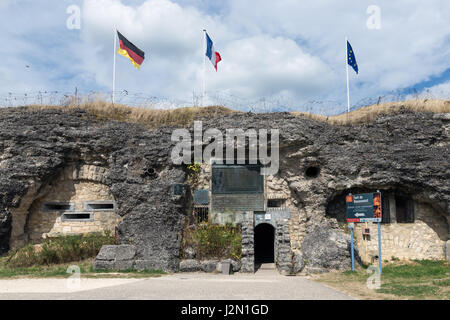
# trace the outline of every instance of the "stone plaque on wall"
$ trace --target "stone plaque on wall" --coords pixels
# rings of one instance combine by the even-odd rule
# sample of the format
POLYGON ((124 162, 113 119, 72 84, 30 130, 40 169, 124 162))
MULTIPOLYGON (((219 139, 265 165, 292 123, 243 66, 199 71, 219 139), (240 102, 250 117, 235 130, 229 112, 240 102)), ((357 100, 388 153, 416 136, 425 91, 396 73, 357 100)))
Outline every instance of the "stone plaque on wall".
POLYGON ((239 194, 264 193, 264 176, 260 174, 261 170, 261 165, 213 165, 212 170, 211 184, 212 186, 212 194, 239 194))

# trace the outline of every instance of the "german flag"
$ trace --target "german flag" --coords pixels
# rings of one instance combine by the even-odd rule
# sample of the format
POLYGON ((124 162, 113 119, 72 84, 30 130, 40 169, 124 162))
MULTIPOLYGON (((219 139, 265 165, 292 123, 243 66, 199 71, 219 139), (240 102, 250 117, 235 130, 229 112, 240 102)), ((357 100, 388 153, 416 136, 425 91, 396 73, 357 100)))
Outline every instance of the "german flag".
POLYGON ((145 53, 124 37, 121 33, 117 31, 119 39, 120 45, 118 51, 119 54, 124 56, 130 59, 130 60, 137 69, 139 69, 145 58, 145 53))

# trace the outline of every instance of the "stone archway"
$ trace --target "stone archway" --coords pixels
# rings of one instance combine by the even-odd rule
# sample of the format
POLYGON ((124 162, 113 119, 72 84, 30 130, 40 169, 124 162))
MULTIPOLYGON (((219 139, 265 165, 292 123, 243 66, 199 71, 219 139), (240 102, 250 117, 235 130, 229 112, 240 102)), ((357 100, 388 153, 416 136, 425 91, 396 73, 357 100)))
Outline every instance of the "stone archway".
POLYGON ((261 223, 256 226, 254 230, 255 260, 255 264, 258 265, 264 263, 275 263, 275 228, 271 224, 265 223, 261 223))

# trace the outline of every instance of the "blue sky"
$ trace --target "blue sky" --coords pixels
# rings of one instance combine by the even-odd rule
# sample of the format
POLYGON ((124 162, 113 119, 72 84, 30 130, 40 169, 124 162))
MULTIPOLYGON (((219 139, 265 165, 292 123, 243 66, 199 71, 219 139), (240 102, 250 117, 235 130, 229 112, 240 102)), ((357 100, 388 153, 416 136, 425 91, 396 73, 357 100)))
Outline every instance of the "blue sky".
POLYGON ((300 109, 309 106, 311 112, 332 114, 345 111, 346 93, 345 60, 345 36, 348 36, 356 55, 360 71, 358 76, 350 69, 351 105, 398 93, 409 94, 415 87, 418 96, 450 99, 450 2, 444 0, 350 1, 320 0, 316 1, 268 0, 253 1, 245 0, 213 1, 199 0, 0 0, 1 49, 0 76, 0 99, 10 92, 19 95, 41 91, 55 91, 71 94, 77 87, 80 92, 102 91, 106 94, 111 91, 113 51, 113 24, 131 41, 146 52, 146 59, 140 70, 135 70, 127 59, 117 55, 117 91, 123 94, 125 89, 139 103, 145 97, 161 97, 173 102, 172 106, 191 103, 201 95, 203 75, 203 40, 202 29, 206 28, 223 60, 218 67, 217 73, 208 61, 205 74, 208 104, 220 103, 232 107, 259 111, 300 109), (66 27, 67 9, 71 5, 77 5, 81 11, 81 30, 70 30, 66 27), (368 21, 379 21, 379 29, 368 28, 368 21), (379 20, 368 8, 372 5, 379 9, 379 20))

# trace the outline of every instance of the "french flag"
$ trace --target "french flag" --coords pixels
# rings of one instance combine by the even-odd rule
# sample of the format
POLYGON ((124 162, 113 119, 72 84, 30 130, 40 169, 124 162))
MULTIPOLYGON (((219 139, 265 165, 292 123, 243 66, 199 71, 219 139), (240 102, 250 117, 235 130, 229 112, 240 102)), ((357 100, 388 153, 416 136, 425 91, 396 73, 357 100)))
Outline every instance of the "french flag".
POLYGON ((213 65, 217 72, 217 64, 221 61, 221 57, 219 53, 215 51, 213 43, 211 39, 207 33, 205 31, 207 46, 206 55, 209 59, 213 65))

